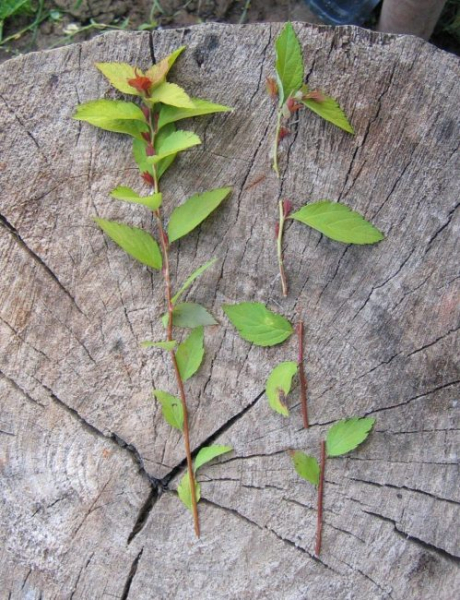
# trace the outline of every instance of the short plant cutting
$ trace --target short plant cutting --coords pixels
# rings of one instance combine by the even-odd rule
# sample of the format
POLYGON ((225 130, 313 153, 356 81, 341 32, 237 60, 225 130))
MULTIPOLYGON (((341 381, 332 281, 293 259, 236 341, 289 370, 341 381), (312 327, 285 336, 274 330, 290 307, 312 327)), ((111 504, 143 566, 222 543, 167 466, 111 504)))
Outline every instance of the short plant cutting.
POLYGON ((150 193, 144 196, 127 186, 120 186, 111 191, 111 196, 118 200, 138 204, 152 212, 155 229, 153 233, 115 221, 98 218, 93 219, 109 238, 140 263, 163 274, 166 311, 162 318, 166 333, 164 340, 143 342, 143 346, 160 349, 169 353, 176 381, 179 397, 162 390, 154 390, 154 396, 161 405, 163 415, 168 424, 182 432, 186 454, 187 472, 178 487, 178 496, 193 513, 195 533, 199 538, 200 528, 197 504, 200 497, 200 489, 195 474, 200 467, 219 455, 231 450, 230 446, 213 446, 201 448, 193 465, 185 384, 200 368, 204 355, 204 328, 217 322, 204 306, 192 302, 180 302, 182 295, 203 272, 214 264, 214 258, 193 272, 181 285, 173 277, 170 255, 172 245, 199 226, 232 193, 229 186, 195 194, 173 209, 166 224, 163 209, 163 197, 160 188, 160 180, 178 154, 200 144, 201 140, 194 132, 176 129, 176 123, 182 119, 232 110, 227 107, 197 98, 192 98, 179 85, 166 81, 169 71, 185 47, 180 48, 145 71, 125 63, 97 63, 97 67, 115 89, 123 94, 136 97, 137 102, 103 99, 87 102, 78 106, 74 118, 108 131, 129 135, 133 140, 133 155, 141 176, 150 193), (179 343, 177 329, 191 329, 190 333, 179 343))
MULTIPOLYGON (((353 135, 354 130, 336 100, 317 89, 311 90, 304 81, 304 68, 301 46, 291 23, 287 23, 275 42, 276 58, 276 79, 267 77, 267 91, 277 106, 277 120, 272 153, 274 171, 280 178, 279 151, 281 141, 290 135, 289 122, 302 108, 306 108, 332 124, 353 135)), ((288 296, 288 286, 283 257, 283 238, 286 219, 293 219, 317 230, 330 239, 347 244, 373 244, 383 239, 383 235, 360 215, 345 205, 327 200, 323 200, 305 205, 299 210, 293 212, 293 203, 289 200, 280 200, 278 208, 278 221, 276 225, 276 238, 278 262, 283 296, 288 296)))
MULTIPOLYGON (((283 343, 292 335, 294 329, 289 321, 284 317, 267 308, 263 303, 255 302, 245 302, 237 304, 223 306, 223 310, 242 338, 259 346, 269 347, 283 343)), ((273 369, 266 383, 266 393, 270 408, 285 417, 289 417, 289 410, 286 403, 286 399, 291 389, 294 376, 298 373, 300 394, 300 403, 304 428, 309 428, 307 401, 307 383, 304 366, 304 322, 298 321, 296 328, 298 343, 298 361, 286 361, 279 364, 273 369)))
POLYGON ((326 437, 320 444, 320 462, 314 457, 308 455, 301 451, 289 451, 295 470, 301 478, 314 485, 317 489, 317 524, 315 550, 316 557, 320 555, 322 542, 323 508, 324 486, 325 479, 326 459, 344 455, 352 451, 366 440, 375 423, 375 418, 358 418, 355 417, 336 422, 329 430, 326 437))

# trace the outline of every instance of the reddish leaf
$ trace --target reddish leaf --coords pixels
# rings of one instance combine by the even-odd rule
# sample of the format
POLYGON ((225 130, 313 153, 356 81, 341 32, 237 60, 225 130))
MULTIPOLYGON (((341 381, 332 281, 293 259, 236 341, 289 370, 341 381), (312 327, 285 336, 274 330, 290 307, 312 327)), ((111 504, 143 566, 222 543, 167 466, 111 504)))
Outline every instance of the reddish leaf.
POLYGON ((139 92, 148 95, 150 88, 152 85, 152 80, 141 73, 143 72, 135 68, 136 77, 131 79, 127 80, 128 84, 139 92))
POLYGON ((276 100, 278 96, 278 86, 274 78, 270 77, 267 77, 266 82, 266 87, 268 95, 274 100, 276 100))
POLYGON ((309 99, 318 102, 323 103, 326 99, 326 98, 323 93, 319 90, 314 90, 304 95, 303 98, 305 100, 309 99))

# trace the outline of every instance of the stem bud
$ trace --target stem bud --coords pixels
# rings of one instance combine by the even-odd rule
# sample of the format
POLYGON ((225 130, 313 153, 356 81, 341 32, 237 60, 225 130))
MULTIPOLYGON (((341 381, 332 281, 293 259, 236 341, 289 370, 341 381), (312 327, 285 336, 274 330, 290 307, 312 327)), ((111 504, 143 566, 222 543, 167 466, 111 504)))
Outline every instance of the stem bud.
POLYGON ((149 172, 145 172, 141 174, 142 179, 149 185, 153 187, 155 186, 155 182, 153 177, 149 172))
POLYGON ((284 201, 283 199, 283 214, 286 219, 290 214, 292 212, 293 206, 292 202, 289 200, 285 199, 284 201))

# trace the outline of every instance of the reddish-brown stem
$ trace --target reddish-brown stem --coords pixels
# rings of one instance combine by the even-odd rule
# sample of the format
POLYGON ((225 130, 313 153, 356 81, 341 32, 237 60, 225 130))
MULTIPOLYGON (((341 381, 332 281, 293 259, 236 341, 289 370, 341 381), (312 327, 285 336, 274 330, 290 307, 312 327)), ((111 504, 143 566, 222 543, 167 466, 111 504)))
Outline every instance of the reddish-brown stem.
POLYGON ((298 345, 299 343, 298 354, 298 366, 300 389, 300 401, 304 428, 309 428, 307 401, 307 381, 304 366, 304 325, 301 320, 297 325, 298 345))
MULTIPOLYGON (((188 413, 185 390, 174 350, 170 352, 178 387, 183 413, 183 435, 186 457, 190 488, 193 519, 195 533, 198 538, 200 537, 200 527, 197 503, 196 488, 191 451, 188 413)), ((162 218, 160 208, 154 212, 157 224, 163 260, 163 273, 165 285, 165 295, 168 313, 167 332, 167 337, 168 341, 173 341, 173 314, 174 306, 172 300, 172 293, 169 262, 169 241, 166 232, 164 231, 162 218)), ((151 144, 154 145, 156 130, 156 126, 151 112, 149 121, 151 136, 151 144)), ((153 166, 154 192, 159 194, 159 184, 155 165, 153 166)))
POLYGON ((319 556, 321 551, 322 534, 323 510, 323 499, 324 479, 326 459, 326 445, 325 441, 321 441, 320 469, 318 490, 317 511, 317 522, 316 541, 315 552, 316 556, 319 556))
MULTIPOLYGON (((200 528, 197 503, 195 482, 190 443, 190 437, 187 405, 185 391, 174 349, 170 353, 174 369, 180 396, 184 419, 183 426, 183 434, 190 488, 195 533, 197 537, 200 537, 200 528)), ((159 209, 155 213, 159 231, 160 243, 163 256, 163 272, 165 284, 165 292, 168 314, 167 337, 168 341, 172 341, 173 313, 174 307, 172 301, 171 286, 169 266, 169 258, 167 238, 163 228, 161 216, 159 209)))

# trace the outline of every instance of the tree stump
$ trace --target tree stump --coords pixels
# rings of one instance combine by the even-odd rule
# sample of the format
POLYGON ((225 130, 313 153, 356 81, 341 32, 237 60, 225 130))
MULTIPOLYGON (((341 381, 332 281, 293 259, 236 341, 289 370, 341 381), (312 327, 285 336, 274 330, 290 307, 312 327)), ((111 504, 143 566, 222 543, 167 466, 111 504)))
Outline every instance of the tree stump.
POLYGON ((227 26, 214 24, 151 33, 110 33, 86 43, 17 58, 0 66, 1 232, 0 440, 2 449, 1 596, 10 599, 305 599, 452 599, 459 584, 458 375, 459 280, 458 276, 460 67, 457 58, 413 37, 378 34, 352 27, 333 29, 296 23, 310 84, 337 98, 353 122, 357 135, 350 136, 310 114, 301 114, 293 135, 285 141, 280 182, 271 171, 269 153, 273 138, 275 109, 265 92, 265 77, 274 73, 274 40, 282 25, 227 26), (90 217, 98 215, 150 228, 148 211, 112 201, 107 194, 120 182, 141 189, 127 139, 70 119, 78 102, 117 95, 93 65, 94 61, 124 61, 145 67, 183 44, 188 45, 171 78, 195 95, 235 107, 235 113, 195 119, 190 126, 205 142, 182 157, 164 178, 165 205, 170 208, 196 192, 233 184, 233 196, 179 247, 173 266, 179 281, 212 256, 219 259, 187 296, 209 307, 222 325, 206 330, 206 360, 197 377, 188 382, 193 448, 212 442, 233 444, 234 452, 202 470, 201 539, 195 540, 191 517, 173 493, 185 464, 180 434, 165 424, 151 394, 153 386, 176 393, 173 375, 161 352, 143 350, 139 341, 163 336, 158 318, 164 310, 161 276, 149 272, 107 241, 90 217), (311 429, 304 431, 296 399, 289 420, 271 412, 263 394, 267 374, 281 361, 296 359, 296 339, 267 350, 242 341, 223 315, 222 302, 263 301, 292 320, 303 310, 306 328, 311 429), (293 221, 288 230, 285 253, 290 289, 288 300, 281 297, 274 241, 278 199, 289 198, 296 207, 321 198, 342 201, 363 214, 387 235, 385 241, 373 247, 342 246, 293 221), (353 415, 377 417, 374 433, 358 451, 330 462, 327 469, 322 555, 314 558, 316 501, 314 489, 296 476, 285 449, 296 448, 318 455, 319 442, 331 422, 353 415))

